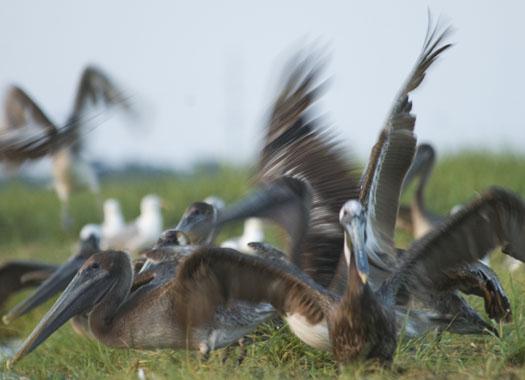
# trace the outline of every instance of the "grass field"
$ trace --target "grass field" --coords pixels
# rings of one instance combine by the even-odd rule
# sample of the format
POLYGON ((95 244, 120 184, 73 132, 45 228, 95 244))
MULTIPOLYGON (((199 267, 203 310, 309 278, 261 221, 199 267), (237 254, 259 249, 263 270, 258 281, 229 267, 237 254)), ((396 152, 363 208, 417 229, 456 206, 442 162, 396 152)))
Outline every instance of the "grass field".
MULTIPOLYGON (((525 305, 521 296, 525 288, 525 273, 523 269, 510 275, 501 264, 501 255, 495 253, 492 261, 512 302, 514 322, 500 326, 501 338, 444 334, 439 341, 434 334, 410 341, 404 341, 399 345, 392 370, 373 368, 365 364, 354 365, 339 373, 329 353, 321 353, 307 347, 292 335, 286 327, 277 330, 269 326, 261 326, 260 330, 267 338, 250 346, 244 363, 239 367, 235 367, 235 354, 223 363, 223 351, 212 353, 210 360, 204 363, 192 352, 166 350, 148 351, 112 349, 76 335, 69 325, 65 325, 8 373, 1 362, 0 379, 14 379, 22 376, 31 378, 136 379, 139 368, 143 369, 147 379, 182 378, 312 378, 316 377, 369 378, 385 379, 399 377, 411 379, 434 378, 525 378, 525 305)), ((44 189, 37 189, 15 182, 0 188, 0 261, 16 258, 33 258, 59 262, 69 256, 77 233, 65 234, 59 227, 58 202, 52 192, 44 189)), ((444 213, 456 204, 470 199, 475 193, 495 184, 509 188, 525 197, 525 157, 506 156, 477 153, 464 153, 460 155, 446 157, 439 162, 429 186, 428 204, 434 211, 444 213)), ((245 193, 248 188, 246 171, 224 168, 219 175, 207 178, 202 175, 183 179, 164 177, 145 183, 136 178, 117 182, 107 181, 103 187, 103 197, 115 197, 121 200, 126 218, 133 218, 138 212, 138 202, 142 195, 152 191, 167 200, 172 207, 164 212, 166 226, 174 225, 187 204, 215 193, 230 202, 245 193)), ((51 302, 9 326, 0 326, 0 345, 24 338, 51 304, 51 302)), ((83 224, 99 220, 96 201, 87 193, 74 196, 72 208, 76 221, 76 233, 83 224)), ((26 291, 9 300, 7 307, 26 296, 26 291)), ((399 244, 403 246, 409 242, 406 236, 399 235, 399 244)), ((240 227, 235 227, 223 234, 238 232, 240 227)), ((475 298, 474 303, 479 308, 482 304, 475 298)))

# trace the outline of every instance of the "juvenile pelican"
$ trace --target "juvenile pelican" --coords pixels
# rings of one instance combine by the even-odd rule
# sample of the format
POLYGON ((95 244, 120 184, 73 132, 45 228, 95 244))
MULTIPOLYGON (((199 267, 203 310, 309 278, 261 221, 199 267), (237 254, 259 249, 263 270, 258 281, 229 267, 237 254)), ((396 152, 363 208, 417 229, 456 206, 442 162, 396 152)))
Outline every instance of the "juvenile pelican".
MULTIPOLYGON (((181 326, 186 324, 190 342, 198 338, 200 326, 213 322, 217 312, 233 302, 268 302, 283 315, 296 335, 307 344, 319 349, 331 350, 338 361, 344 363, 360 358, 375 359, 388 363, 392 360, 400 328, 404 323, 409 336, 419 334, 433 327, 445 327, 455 319, 455 315, 428 313, 416 310, 407 312, 403 300, 410 296, 421 299, 433 298, 435 291, 448 281, 448 271, 467 263, 474 263, 488 251, 502 245, 504 253, 525 260, 525 238, 522 233, 525 221, 525 207, 519 197, 504 190, 495 188, 488 191, 456 215, 449 217, 441 229, 437 229, 409 248, 400 265, 374 291, 369 285, 368 259, 365 251, 366 239, 366 211, 358 200, 349 201, 341 210, 341 222, 345 229, 345 255, 348 262, 347 287, 342 295, 321 286, 280 256, 276 258, 245 255, 231 249, 203 247, 180 264, 175 277, 179 293, 174 299, 173 308, 181 326), (477 232, 479 239, 472 245, 462 237, 477 232)), ((61 320, 61 310, 69 310, 65 304, 59 304, 53 316, 49 315, 29 338, 14 360, 32 349, 55 327, 54 320, 61 320)))
POLYGON ((435 149, 429 144, 419 144, 417 148, 415 156, 409 169, 405 177, 403 188, 405 188, 416 178, 418 178, 415 194, 410 206, 401 205, 399 210, 398 223, 403 227, 413 234, 414 238, 419 239, 427 233, 445 218, 432 212, 426 208, 425 199, 425 191, 435 163, 435 149))
POLYGON ((72 110, 64 126, 59 127, 53 123, 35 102, 27 94, 24 90, 16 86, 12 86, 7 95, 5 105, 6 126, 0 133, 0 159, 13 167, 17 167, 25 161, 39 159, 48 155, 52 158, 53 168, 54 187, 62 205, 62 222, 67 228, 72 222, 68 208, 70 193, 79 187, 86 187, 94 193, 99 194, 99 185, 97 176, 93 168, 83 157, 84 136, 87 132, 87 125, 93 116, 88 113, 91 106, 101 103, 107 107, 119 106, 129 111, 130 106, 119 90, 104 72, 93 66, 88 66, 82 74, 72 110))
POLYGON ((12 308, 3 318, 3 322, 7 324, 37 307, 59 292, 65 289, 68 284, 85 261, 95 253, 99 251, 100 229, 98 225, 87 225, 80 231, 80 240, 74 254, 63 264, 59 266, 53 266, 53 271, 29 297, 12 308))

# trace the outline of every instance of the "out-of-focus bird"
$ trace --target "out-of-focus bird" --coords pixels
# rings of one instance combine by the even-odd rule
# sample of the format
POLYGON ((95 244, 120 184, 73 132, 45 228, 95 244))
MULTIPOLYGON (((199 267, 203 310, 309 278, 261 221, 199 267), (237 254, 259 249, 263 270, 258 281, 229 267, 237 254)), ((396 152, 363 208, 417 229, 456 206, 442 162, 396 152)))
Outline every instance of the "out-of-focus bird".
POLYGON ((249 243, 254 242, 263 242, 265 237, 264 232, 263 223, 261 219, 257 218, 249 218, 245 220, 244 225, 243 234, 240 236, 235 238, 229 239, 221 243, 220 246, 226 248, 231 248, 241 252, 250 254, 254 253, 253 249, 249 245, 249 243))
POLYGON ((85 135, 89 132, 88 128, 95 115, 91 114, 93 106, 118 107, 127 111, 131 110, 130 104, 110 78, 101 70, 93 66, 88 66, 83 72, 79 83, 72 110, 66 122, 61 127, 51 121, 36 102, 23 90, 17 86, 12 86, 8 92, 5 103, 5 126, 0 132, 0 160, 4 161, 9 167, 15 168, 26 161, 39 159, 47 156, 51 157, 53 168, 54 187, 62 205, 61 216, 64 227, 71 226, 72 220, 68 209, 70 194, 78 188, 86 187, 95 194, 99 194, 99 183, 95 170, 85 159, 83 155, 83 148, 85 144, 85 135))
POLYGON ((118 200, 113 198, 111 198, 104 201, 103 208, 103 222, 101 226, 101 246, 104 247, 106 239, 111 239, 120 233, 125 227, 125 221, 122 212, 120 204, 118 200))
POLYGON ((117 233, 110 237, 103 236, 103 249, 120 249, 130 253, 138 253, 153 246, 161 234, 163 229, 163 219, 161 211, 162 204, 161 199, 156 195, 150 194, 143 197, 140 204, 140 215, 131 223, 127 225, 117 233))

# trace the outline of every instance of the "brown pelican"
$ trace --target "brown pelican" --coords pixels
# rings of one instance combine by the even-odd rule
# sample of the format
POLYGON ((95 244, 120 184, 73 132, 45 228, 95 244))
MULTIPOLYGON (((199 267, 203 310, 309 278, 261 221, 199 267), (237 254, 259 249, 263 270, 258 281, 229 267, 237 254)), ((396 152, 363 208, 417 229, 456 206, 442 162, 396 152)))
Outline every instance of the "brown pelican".
POLYGON ((205 355, 212 349, 223 347, 235 343, 246 334, 275 313, 271 305, 237 302, 218 311, 214 319, 189 331, 181 324, 179 315, 180 311, 174 308, 177 299, 185 289, 181 287, 177 277, 172 274, 172 265, 160 265, 155 267, 156 273, 152 280, 130 293, 133 282, 133 271, 130 258, 126 253, 115 251, 99 252, 88 259, 61 296, 38 325, 12 360, 12 364, 34 349, 52 333, 72 317, 84 313, 88 314, 89 329, 93 337, 111 347, 151 349, 162 348, 183 348, 199 350, 205 355), (144 329, 146 323, 150 328, 144 329))
POLYGON ((50 264, 32 261, 23 261, 19 260, 2 263, 0 266, 0 308, 12 294, 29 287, 37 286, 53 273, 57 266, 50 264))
POLYGON ((70 193, 80 186, 88 188, 97 195, 99 191, 99 185, 95 170, 83 159, 83 136, 88 132, 85 125, 94 117, 88 113, 91 105, 101 103, 107 106, 120 106, 129 111, 129 104, 115 85, 106 74, 96 67, 88 66, 82 74, 72 110, 65 125, 60 127, 54 124, 25 91, 16 86, 11 87, 7 95, 5 105, 6 127, 0 131, 0 159, 9 165, 16 167, 26 161, 38 159, 49 155, 53 163, 54 188, 62 204, 62 221, 65 226, 69 226, 72 222, 68 209, 70 193))
POLYGON ((401 205, 399 211, 398 223, 412 233, 417 240, 422 237, 444 219, 444 217, 433 213, 425 207, 425 190, 435 162, 435 149, 429 144, 419 144, 417 148, 415 156, 405 178, 403 188, 407 187, 415 178, 419 177, 414 197, 410 206, 401 205))
MULTIPOLYGON (((416 153, 411 165, 405 177, 403 185, 403 191, 407 188, 414 179, 418 179, 415 193, 410 206, 404 205, 400 205, 396 225, 406 230, 412 234, 414 238, 419 239, 444 220, 446 216, 437 214, 427 209, 425 199, 425 191, 435 163, 436 154, 435 149, 429 144, 424 143, 417 146, 416 153)), ((482 261, 483 265, 478 265, 478 270, 482 272, 483 276, 492 277, 496 276, 488 267, 489 263, 487 255, 482 261)), ((462 205, 456 205, 451 209, 450 214, 454 214, 462 208, 462 205)), ((515 260, 510 257, 506 257, 506 262, 521 263, 515 260)))
POLYGON ((6 325, 19 317, 26 314, 46 301, 57 293, 65 289, 68 284, 85 261, 95 253, 99 251, 100 231, 97 226, 87 225, 80 231, 80 240, 77 248, 74 254, 63 264, 59 266, 52 266, 53 271, 29 297, 11 309, 8 313, 3 316, 3 321, 6 325))
MULTIPOLYGON (((387 362, 391 360, 395 349, 399 327, 406 323, 407 334, 413 335, 434 326, 453 322, 454 315, 437 315, 414 311, 409 312, 397 303, 408 295, 420 298, 433 297, 435 287, 439 288, 448 281, 448 270, 470 262, 475 262, 489 250, 502 246, 505 253, 523 260, 525 244, 523 229, 525 221, 525 207, 520 198, 504 190, 495 188, 488 191, 457 214, 449 217, 440 229, 435 230, 409 248, 400 266, 374 291, 369 285, 368 261, 366 251, 366 212, 359 201, 351 200, 341 210, 341 221, 345 229, 345 252, 348 262, 347 288, 342 295, 320 286, 292 264, 280 258, 249 256, 227 248, 202 247, 179 264, 173 285, 162 294, 172 294, 173 303, 169 304, 177 322, 171 321, 163 331, 164 337, 180 334, 176 327, 188 326, 183 330, 189 342, 193 344, 202 336, 201 326, 215 323, 217 313, 233 302, 268 302, 283 315, 296 335, 307 344, 320 349, 332 350, 337 361, 346 362, 361 358, 372 358, 387 362), (462 236, 471 234, 478 231, 479 238, 473 245, 462 236)), ((117 307, 120 298, 113 295, 120 286, 116 279, 111 283, 109 272, 116 270, 99 256, 90 270, 87 262, 84 270, 26 341, 13 360, 18 360, 37 346, 76 310, 89 306, 98 313, 89 319, 93 329, 96 325, 105 335, 98 337, 108 344, 128 345, 132 347, 146 345, 146 336, 153 335, 156 329, 135 331, 133 324, 128 332, 118 328, 120 316, 133 313, 125 302, 117 307), (119 341, 111 332, 114 328, 125 338, 119 341), (88 296, 82 296, 84 290, 98 288, 88 296), (91 306, 96 299, 99 305, 91 306)), ((156 316, 157 325, 164 322, 164 318, 156 316)), ((162 304, 156 301, 152 306, 162 304)))
POLYGON ((104 236, 100 246, 104 249, 121 249, 131 253, 138 253, 153 246, 159 237, 163 229, 163 219, 161 211, 162 203, 159 197, 152 194, 150 194, 143 197, 140 204, 140 214, 138 218, 111 236, 104 236))

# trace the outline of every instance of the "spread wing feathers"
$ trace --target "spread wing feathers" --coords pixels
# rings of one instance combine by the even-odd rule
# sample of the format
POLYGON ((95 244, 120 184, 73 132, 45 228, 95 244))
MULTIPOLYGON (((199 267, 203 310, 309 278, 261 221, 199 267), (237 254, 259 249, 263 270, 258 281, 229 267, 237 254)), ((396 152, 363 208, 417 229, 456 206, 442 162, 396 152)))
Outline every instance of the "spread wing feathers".
POLYGON ((30 98, 28 94, 18 87, 12 86, 8 93, 5 103, 6 127, 0 130, 0 159, 11 162, 16 164, 24 162, 25 160, 38 159, 46 155, 50 149, 55 145, 55 141, 59 132, 55 126, 34 101, 30 98))
POLYGON ((4 303, 11 294, 26 287, 38 285, 44 278, 46 272, 49 276, 58 266, 38 262, 25 261, 12 261, 0 265, 0 306, 4 303))
POLYGON ((333 299, 331 294, 291 264, 278 258, 272 259, 245 255, 231 249, 223 248, 202 248, 185 260, 178 270, 171 289, 177 293, 174 299, 176 313, 182 324, 196 326, 211 321, 218 306, 228 304, 234 301, 243 301, 255 303, 269 303, 282 314, 291 314, 298 313, 305 317, 310 323, 315 324, 323 319, 333 299))
POLYGON ((322 91, 322 86, 318 85, 321 65, 312 65, 312 59, 296 64, 295 69, 287 71, 288 79, 283 90, 276 100, 270 121, 267 128, 265 144, 260 157, 257 179, 262 182, 283 175, 299 175, 307 180, 311 186, 313 195, 309 230, 303 241, 301 259, 297 264, 317 281, 327 287, 337 266, 343 245, 343 235, 338 219, 339 209, 348 199, 357 198, 359 193, 359 166, 346 159, 347 155, 339 141, 321 120, 311 115, 310 108, 318 99, 322 91))
POLYGON ((82 140, 80 137, 81 133, 85 133, 87 131, 80 132, 80 128, 86 129, 85 125, 91 122, 94 115, 90 114, 91 107, 96 106, 104 106, 108 108, 118 106, 128 112, 133 111, 129 101, 115 83, 111 80, 109 76, 100 69, 94 66, 87 66, 83 72, 78 87, 73 107, 67 122, 73 127, 72 134, 70 141, 74 150, 78 152, 82 147, 82 140))
POLYGON ((94 66, 87 66, 83 72, 79 83, 71 118, 76 117, 82 117, 87 109, 90 105, 98 105, 99 102, 106 106, 119 106, 130 111, 131 107, 128 100, 124 94, 110 78, 109 76, 100 69, 94 66))
POLYGON ((36 103, 24 90, 17 86, 11 86, 7 94, 5 101, 5 107, 6 127, 9 129, 23 128, 28 126, 41 128, 49 134, 55 133, 56 129, 54 125, 48 117, 36 103))
POLYGON ((373 245, 372 250, 389 254, 392 259, 395 255, 393 237, 402 183, 414 155, 416 140, 414 133, 415 117, 411 112, 412 104, 409 97, 410 92, 417 88, 424 78, 427 70, 442 52, 452 45, 444 42, 451 29, 445 28, 442 32, 439 24, 432 29, 429 22, 429 27, 423 48, 414 68, 398 94, 379 138, 372 151, 368 166, 362 179, 362 185, 360 199, 368 210, 367 232, 369 237, 368 242, 373 245))
POLYGON ((510 302, 495 272, 481 262, 476 262, 467 266, 462 266, 446 273, 450 279, 448 285, 450 290, 453 291, 457 289, 466 294, 472 294, 483 298, 485 309, 490 319, 498 321, 503 320, 509 323, 512 318, 510 302))
POLYGON ((280 144, 285 143, 291 137, 290 133, 305 131, 291 127, 303 116, 305 111, 316 102, 324 87, 319 78, 322 71, 323 63, 322 59, 316 59, 311 55, 297 63, 298 56, 292 58, 284 72, 285 84, 276 99, 273 108, 271 112, 265 139, 265 147, 270 149, 263 151, 263 155, 272 153, 271 148, 278 148, 280 144))
POLYGON ((500 245, 503 252, 521 261, 525 261, 525 206, 519 196, 506 190, 494 187, 487 191, 456 214, 450 216, 438 226, 424 237, 413 244, 406 253, 406 259, 398 271, 390 278, 389 282, 394 294, 404 286, 409 292, 425 296, 426 292, 445 289, 448 283, 452 280, 449 271, 462 265, 475 262, 500 245))
POLYGON ((258 189, 243 199, 220 212, 218 220, 218 225, 223 225, 230 222, 251 217, 257 217, 271 220, 285 229, 290 237, 290 254, 293 262, 297 261, 300 253, 300 244, 309 224, 309 214, 311 206, 311 189, 307 181, 298 176, 282 176, 262 184, 258 189))

